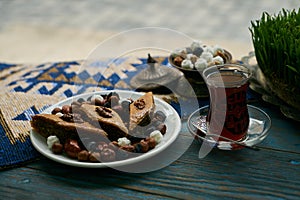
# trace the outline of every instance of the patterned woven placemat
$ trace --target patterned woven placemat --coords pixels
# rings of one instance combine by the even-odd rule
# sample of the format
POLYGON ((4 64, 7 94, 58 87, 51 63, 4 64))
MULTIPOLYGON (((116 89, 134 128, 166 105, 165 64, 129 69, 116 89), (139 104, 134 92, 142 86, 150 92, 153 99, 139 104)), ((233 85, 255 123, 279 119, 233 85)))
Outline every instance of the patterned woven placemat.
MULTIPOLYGON (((52 104, 56 103, 65 98, 86 92, 111 89, 131 89, 129 82, 132 77, 145 67, 146 59, 142 58, 134 58, 130 57, 117 60, 113 60, 99 61, 87 64, 83 61, 61 62, 45 63, 37 65, 8 64, 0 63, 0 86, 1 88, 0 95, 0 169, 14 167, 35 159, 40 155, 34 148, 30 141, 30 124, 31 116, 41 112, 52 104)), ((159 58, 163 64, 167 63, 167 58, 159 58)))
POLYGON ((29 121, 31 115, 41 112, 50 105, 56 102, 59 98, 51 96, 43 95, 27 95, 27 94, 18 92, 14 93, 8 93, 1 94, 0 101, 0 135, 1 139, 0 144, 0 167, 5 168, 19 164, 36 158, 38 154, 35 150, 31 144, 29 136, 30 125, 29 121))

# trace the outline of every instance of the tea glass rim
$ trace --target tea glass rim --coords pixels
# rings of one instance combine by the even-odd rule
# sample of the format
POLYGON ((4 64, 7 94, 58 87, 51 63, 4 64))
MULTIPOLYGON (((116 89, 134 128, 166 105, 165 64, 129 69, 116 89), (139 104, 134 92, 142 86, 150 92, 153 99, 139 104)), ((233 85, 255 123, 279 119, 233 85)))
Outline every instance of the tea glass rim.
POLYGON ((219 65, 214 65, 203 70, 202 75, 203 78, 207 85, 211 85, 213 86, 229 88, 232 87, 237 87, 243 85, 248 82, 252 75, 252 73, 250 69, 243 65, 239 64, 223 64, 219 65), (224 82, 220 77, 220 80, 219 81, 215 81, 215 84, 214 85, 209 82, 208 79, 209 76, 214 73, 226 72, 227 71, 232 71, 235 73, 244 75, 242 80, 235 81, 231 81, 225 86, 224 82))

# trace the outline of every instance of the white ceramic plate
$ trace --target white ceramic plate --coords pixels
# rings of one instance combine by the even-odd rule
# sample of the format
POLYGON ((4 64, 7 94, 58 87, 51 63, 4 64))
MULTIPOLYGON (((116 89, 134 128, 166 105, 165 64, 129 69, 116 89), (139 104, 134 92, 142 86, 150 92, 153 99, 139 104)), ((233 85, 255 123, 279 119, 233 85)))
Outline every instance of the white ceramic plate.
MULTIPOLYGON (((148 152, 136 157, 123 160, 106 163, 101 163, 81 162, 70 158, 64 155, 57 155, 51 152, 46 143, 46 138, 41 136, 33 130, 31 130, 30 135, 31 141, 33 145, 40 153, 48 158, 57 162, 72 166, 90 168, 118 167, 136 163, 148 159, 153 156, 158 154, 165 149, 174 142, 178 135, 181 129, 181 122, 180 118, 178 114, 173 107, 164 101, 155 97, 154 99, 156 107, 156 111, 160 110, 164 112, 167 117, 165 123, 167 127, 167 130, 161 142, 153 149, 148 152)), ((131 98, 134 100, 138 98, 144 94, 130 91, 116 90, 108 90, 104 91, 89 93, 82 94, 68 98, 58 103, 53 105, 44 111, 43 113, 50 113, 56 107, 60 107, 67 104, 70 105, 72 101, 81 98, 86 99, 91 96, 97 94, 103 95, 114 91, 118 93, 121 99, 124 98, 131 98)))

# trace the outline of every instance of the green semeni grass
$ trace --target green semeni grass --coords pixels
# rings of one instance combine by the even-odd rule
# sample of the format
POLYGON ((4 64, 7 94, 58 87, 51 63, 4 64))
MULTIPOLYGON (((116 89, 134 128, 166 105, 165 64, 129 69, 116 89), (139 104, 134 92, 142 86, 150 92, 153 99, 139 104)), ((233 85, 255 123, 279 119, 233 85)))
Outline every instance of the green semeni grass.
POLYGON ((251 21, 251 26, 249 29, 251 34, 257 62, 262 71, 266 77, 283 80, 284 84, 298 88, 300 87, 300 8, 297 10, 286 10, 284 9, 276 15, 271 15, 266 12, 263 13, 261 19, 255 21, 251 21))

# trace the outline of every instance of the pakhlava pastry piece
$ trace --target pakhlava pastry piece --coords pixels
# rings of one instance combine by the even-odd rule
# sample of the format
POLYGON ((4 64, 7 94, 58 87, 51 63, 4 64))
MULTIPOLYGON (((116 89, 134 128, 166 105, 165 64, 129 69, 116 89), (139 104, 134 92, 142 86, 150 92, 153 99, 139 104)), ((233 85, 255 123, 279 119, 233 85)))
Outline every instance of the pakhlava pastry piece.
POLYGON ((67 139, 79 139, 78 132, 83 133, 82 137, 87 136, 85 137, 104 139, 102 138, 107 138, 107 133, 103 130, 96 127, 87 122, 81 120, 76 121, 76 117, 71 114, 65 114, 62 116, 50 114, 39 114, 32 116, 31 125, 34 130, 41 135, 46 138, 52 135, 56 135, 63 144, 67 139))
POLYGON ((135 129, 138 125, 143 126, 149 124, 153 116, 155 108, 154 100, 152 92, 148 92, 130 104, 130 113, 129 130, 131 131, 135 129))
MULTIPOLYGON (((102 129, 106 132, 108 137, 110 141, 118 140, 118 138, 126 137, 128 134, 128 130, 118 113, 112 109, 102 106, 97 106, 90 104, 82 104, 79 109, 78 109, 81 114, 81 115, 85 115, 87 121, 88 121, 96 127, 98 127, 102 129)), ((76 108, 75 110, 73 109, 76 113, 76 108)))

